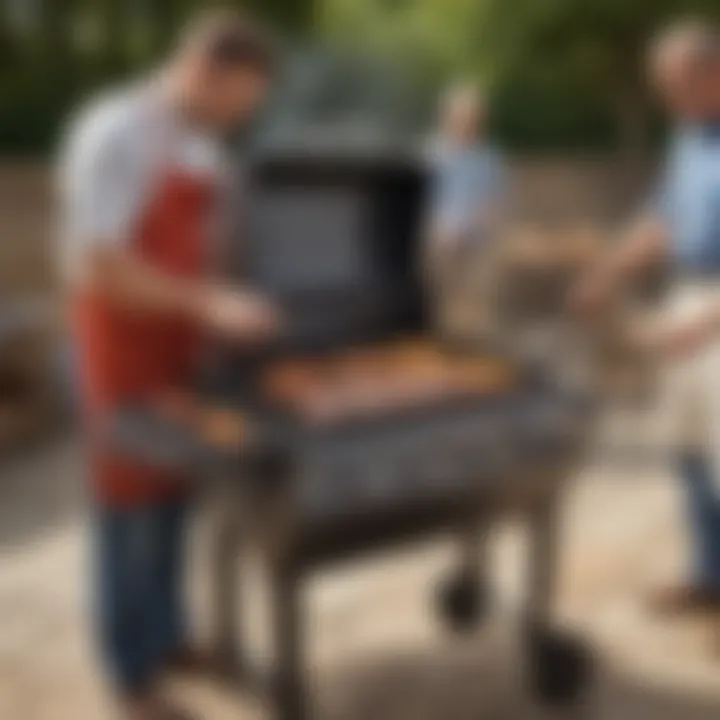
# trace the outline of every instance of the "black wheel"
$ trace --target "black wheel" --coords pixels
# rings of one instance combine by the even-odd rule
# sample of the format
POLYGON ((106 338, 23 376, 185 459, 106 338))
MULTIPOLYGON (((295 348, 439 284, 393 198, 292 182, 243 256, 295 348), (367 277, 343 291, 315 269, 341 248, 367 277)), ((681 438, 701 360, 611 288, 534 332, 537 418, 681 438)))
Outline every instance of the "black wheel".
POLYGON ((490 597, 488 586, 484 581, 460 576, 453 576, 439 585, 437 601, 439 614, 447 627, 456 632, 470 632, 481 625, 489 611, 490 597))
POLYGON ((527 643, 527 669, 532 691, 537 700, 546 705, 565 706, 579 702, 590 686, 594 672, 592 652, 586 643, 573 635, 547 628, 531 630, 528 634, 527 643))

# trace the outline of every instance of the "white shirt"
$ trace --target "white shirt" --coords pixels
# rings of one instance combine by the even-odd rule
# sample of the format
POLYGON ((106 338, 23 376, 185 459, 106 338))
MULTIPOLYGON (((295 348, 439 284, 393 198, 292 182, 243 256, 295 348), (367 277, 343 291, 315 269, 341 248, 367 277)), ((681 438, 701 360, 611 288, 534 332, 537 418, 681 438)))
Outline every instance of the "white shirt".
POLYGON ((189 128, 150 85, 112 92, 90 103, 72 121, 61 148, 58 172, 61 232, 59 240, 58 259, 65 279, 72 282, 81 277, 84 257, 90 247, 98 243, 125 243, 131 238, 136 224, 153 197, 165 169, 172 166, 217 182, 225 176, 219 145, 211 138, 189 128))

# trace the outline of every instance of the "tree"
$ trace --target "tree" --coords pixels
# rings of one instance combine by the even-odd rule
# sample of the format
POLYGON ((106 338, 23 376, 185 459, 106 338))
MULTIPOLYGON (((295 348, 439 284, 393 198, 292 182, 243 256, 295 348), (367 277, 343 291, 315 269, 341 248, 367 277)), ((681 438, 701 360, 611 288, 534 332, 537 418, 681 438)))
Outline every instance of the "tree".
POLYGON ((709 18, 720 17, 720 5, 712 0, 554 0, 484 0, 480 36, 486 65, 497 82, 520 77, 541 82, 562 83, 579 89, 589 88, 612 109, 618 133, 621 156, 628 167, 633 167, 643 156, 648 144, 651 101, 647 92, 644 74, 644 52, 649 38, 657 28, 679 16, 696 14, 709 18))
POLYGON ((320 26, 325 35, 356 47, 360 46, 369 54, 381 54, 401 64, 415 68, 416 73, 435 81, 452 74, 483 75, 482 55, 480 51, 478 30, 485 0, 350 0, 323 0, 318 13, 320 26))
POLYGON ((240 7, 244 7, 286 32, 293 33, 304 33, 313 28, 316 0, 245 0, 238 3, 240 7))
POLYGON ((70 71, 73 56, 71 19, 74 6, 73 0, 42 0, 38 8, 38 28, 39 58, 46 67, 65 72, 70 71))
POLYGON ((515 116, 525 108, 527 130, 535 121, 553 124, 552 136, 564 129, 565 135, 588 133, 593 137, 616 136, 621 156, 628 167, 635 165, 647 148, 653 117, 651 100, 646 90, 643 55, 648 38, 659 26, 679 16, 720 17, 719 0, 323 0, 322 25, 327 34, 403 61, 432 82, 465 75, 491 86, 512 109, 515 116))
POLYGON ((117 0, 103 0, 99 8, 101 17, 102 61, 104 72, 111 76, 124 71, 128 59, 128 54, 130 34, 129 15, 129 9, 127 4, 117 2, 117 0))

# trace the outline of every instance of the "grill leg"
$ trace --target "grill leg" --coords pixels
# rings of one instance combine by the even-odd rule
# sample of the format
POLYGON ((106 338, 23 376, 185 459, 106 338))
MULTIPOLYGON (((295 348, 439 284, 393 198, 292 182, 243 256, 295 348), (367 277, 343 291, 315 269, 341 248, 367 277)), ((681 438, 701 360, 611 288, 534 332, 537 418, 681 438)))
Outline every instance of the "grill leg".
POLYGON ((212 575, 214 615, 214 643, 215 651, 221 663, 231 677, 241 679, 245 669, 245 656, 238 619, 241 611, 238 581, 237 563, 241 547, 241 536, 236 523, 230 513, 220 509, 219 513, 218 531, 213 548, 212 575))
POLYGON ((440 615, 447 627, 457 632, 468 632, 478 628, 487 616, 490 606, 490 594, 487 567, 487 537, 488 525, 483 517, 481 520, 466 524, 460 529, 459 546, 460 555, 458 568, 439 585, 437 598, 440 615))
POLYGON ((483 584, 487 582, 488 569, 487 564, 488 538, 489 527, 485 518, 481 518, 477 523, 469 524, 463 528, 460 538, 460 577, 469 583, 483 584))
POLYGON ((305 683, 303 663, 302 636, 301 581, 299 568, 282 563, 272 571, 272 597, 275 640, 275 676, 273 686, 273 700, 276 712, 275 720, 307 720, 309 700, 305 683))
POLYGON ((557 498, 553 496, 542 501, 532 512, 529 524, 528 576, 529 584, 526 602, 526 619, 529 624, 549 624, 552 617, 554 597, 556 588, 558 531, 557 524, 557 498))
POLYGON ((565 706, 577 703, 589 687, 593 674, 593 654, 584 640, 570 633, 558 629, 553 620, 553 608, 558 566, 558 549, 557 496, 545 500, 535 511, 530 521, 529 576, 525 625, 528 679, 536 699, 548 705, 565 706))

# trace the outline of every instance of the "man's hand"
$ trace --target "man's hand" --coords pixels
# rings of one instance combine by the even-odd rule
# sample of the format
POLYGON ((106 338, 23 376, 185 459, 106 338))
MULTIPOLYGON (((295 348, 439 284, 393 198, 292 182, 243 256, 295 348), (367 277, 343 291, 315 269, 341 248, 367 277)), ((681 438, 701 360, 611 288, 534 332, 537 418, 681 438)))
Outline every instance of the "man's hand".
POLYGON ((715 325, 704 319, 669 329, 660 339, 660 351, 669 358, 682 358, 697 352, 710 342, 716 330, 715 325))
POLYGON ((583 278, 571 292, 568 304, 571 310, 583 316, 591 316, 606 309, 616 291, 624 282, 664 256, 667 250, 667 232, 662 222, 650 215, 639 219, 631 228, 627 237, 619 243, 602 264, 583 278))
POLYGON ((272 304, 260 296, 252 292, 231 290, 221 287, 212 287, 203 293, 200 315, 211 329, 229 339, 252 342, 258 342, 269 339, 277 332, 279 323, 278 315, 272 304))
POLYGON ((670 326, 652 326, 639 331, 636 335, 639 344, 645 351, 669 359, 680 359, 696 353, 709 343, 717 335, 720 328, 720 316, 716 311, 712 311, 682 323, 670 326))

